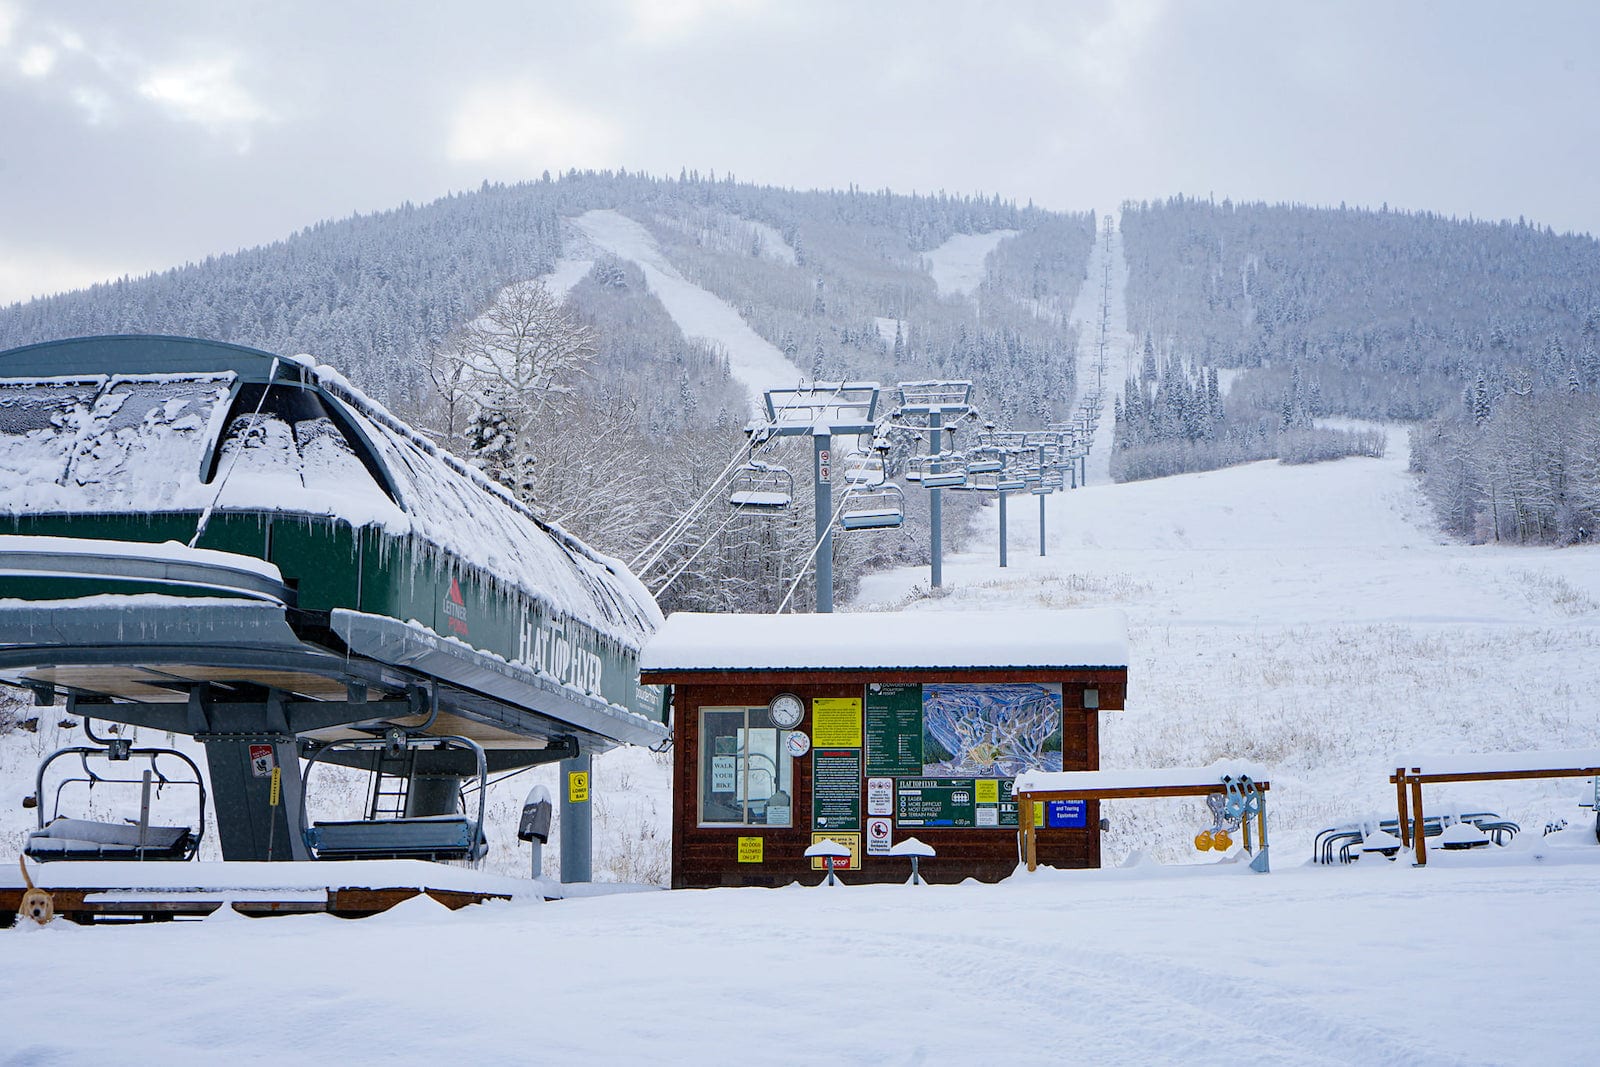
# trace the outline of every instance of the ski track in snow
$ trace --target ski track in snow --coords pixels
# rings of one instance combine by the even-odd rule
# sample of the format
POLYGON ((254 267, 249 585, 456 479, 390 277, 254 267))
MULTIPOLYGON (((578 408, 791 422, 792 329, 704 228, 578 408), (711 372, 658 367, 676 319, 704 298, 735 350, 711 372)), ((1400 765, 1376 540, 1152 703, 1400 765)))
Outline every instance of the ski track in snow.
POLYGON ((710 342, 726 353, 732 375, 751 392, 753 410, 763 410, 762 395, 766 389, 794 387, 804 376, 782 353, 750 327, 732 306, 683 277, 662 253, 653 236, 641 224, 613 210, 592 210, 570 221, 595 247, 635 263, 644 274, 648 286, 686 337, 710 342))
POLYGON ((1127 373, 1136 338, 1127 329, 1125 297, 1127 281, 1127 269, 1120 229, 1114 222, 1108 245, 1103 232, 1098 233, 1084 280, 1068 317, 1078 333, 1077 381, 1080 398, 1096 382, 1100 388, 1100 418, 1085 465, 1085 480, 1089 486, 1109 481, 1109 461, 1114 435, 1113 403, 1127 373), (1104 351, 1104 373, 1100 373, 1102 308, 1107 296, 1107 267, 1109 271, 1109 324, 1104 351))

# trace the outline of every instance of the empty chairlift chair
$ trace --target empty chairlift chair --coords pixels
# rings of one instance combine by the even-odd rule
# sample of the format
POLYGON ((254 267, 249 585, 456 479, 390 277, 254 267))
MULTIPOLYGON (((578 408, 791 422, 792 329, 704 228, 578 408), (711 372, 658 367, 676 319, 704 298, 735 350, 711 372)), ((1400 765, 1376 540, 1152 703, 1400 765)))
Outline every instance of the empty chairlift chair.
POLYGON ((899 528, 904 522, 904 496, 899 486, 891 482, 886 482, 880 485, 850 490, 839 518, 840 527, 848 531, 899 528))
POLYGON ((37 773, 35 795, 29 799, 38 809, 38 828, 28 834, 23 853, 38 862, 57 860, 90 861, 146 860, 185 861, 195 857, 203 835, 206 792, 198 766, 180 751, 162 748, 134 748, 126 738, 105 739, 104 747, 78 746, 57 750, 42 762, 37 773), (62 795, 75 786, 84 786, 90 791, 101 785, 115 786, 124 811, 137 809, 139 817, 126 816, 117 820, 74 818, 61 814, 62 795), (199 800, 193 825, 150 824, 151 800, 159 802, 162 793, 170 787, 194 790, 199 800), (56 782, 47 820, 45 788, 50 765, 76 755, 79 771, 56 782), (104 771, 95 766, 102 760, 108 765, 104 771))
POLYGON ((845 483, 854 486, 879 486, 885 481, 885 470, 882 458, 861 450, 857 449, 847 453, 844 459, 843 469, 845 483))
POLYGON ((958 452, 944 452, 936 455, 922 455, 910 457, 907 461, 906 476, 907 480, 918 482, 925 488, 957 488, 965 485, 967 478, 964 455, 958 452))
POLYGON ((334 741, 309 756, 304 773, 299 819, 302 835, 315 860, 418 859, 434 861, 477 862, 488 852, 483 829, 487 778, 484 749, 469 738, 450 735, 408 735, 392 730, 387 737, 334 741), (475 820, 463 812, 418 816, 405 814, 406 787, 416 772, 416 758, 420 753, 453 751, 469 753, 476 770, 478 803, 475 820), (313 768, 323 759, 366 768, 375 774, 367 815, 364 819, 309 822, 306 803, 313 768), (386 781, 395 785, 385 790, 386 781))
POLYGON ((793 498, 793 476, 785 467, 752 461, 735 471, 729 486, 728 503, 734 507, 764 512, 774 512, 786 510, 791 506, 793 498))

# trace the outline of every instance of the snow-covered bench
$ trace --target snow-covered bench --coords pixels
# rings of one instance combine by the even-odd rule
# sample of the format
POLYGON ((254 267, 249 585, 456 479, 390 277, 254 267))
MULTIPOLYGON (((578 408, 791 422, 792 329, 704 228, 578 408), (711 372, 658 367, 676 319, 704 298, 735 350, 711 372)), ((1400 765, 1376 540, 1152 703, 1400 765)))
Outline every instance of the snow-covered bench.
POLYGON ((55 860, 187 860, 194 855, 198 842, 191 827, 146 825, 143 829, 143 845, 140 826, 129 823, 113 823, 58 817, 42 828, 29 833, 24 849, 26 855, 40 862, 55 860))

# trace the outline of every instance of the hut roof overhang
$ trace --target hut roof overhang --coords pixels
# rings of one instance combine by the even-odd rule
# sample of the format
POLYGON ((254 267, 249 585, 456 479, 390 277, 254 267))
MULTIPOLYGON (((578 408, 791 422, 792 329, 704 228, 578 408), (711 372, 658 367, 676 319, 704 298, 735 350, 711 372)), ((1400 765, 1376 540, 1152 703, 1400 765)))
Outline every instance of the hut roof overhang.
POLYGON ((785 615, 674 613, 644 646, 640 668, 647 682, 681 682, 714 675, 811 672, 1036 671, 1126 670, 1128 659, 1127 616, 1115 608, 1062 611, 928 611, 785 615))

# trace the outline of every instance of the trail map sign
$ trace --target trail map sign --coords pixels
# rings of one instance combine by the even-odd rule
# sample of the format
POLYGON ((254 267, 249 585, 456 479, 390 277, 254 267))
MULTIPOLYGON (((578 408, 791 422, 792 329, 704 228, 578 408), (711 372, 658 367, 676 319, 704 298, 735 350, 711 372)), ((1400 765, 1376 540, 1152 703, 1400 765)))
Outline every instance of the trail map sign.
POLYGON ((861 827, 861 795, 862 791, 861 752, 860 748, 838 749, 817 748, 812 751, 813 765, 812 769, 813 829, 819 831, 848 830, 860 831, 861 827))

